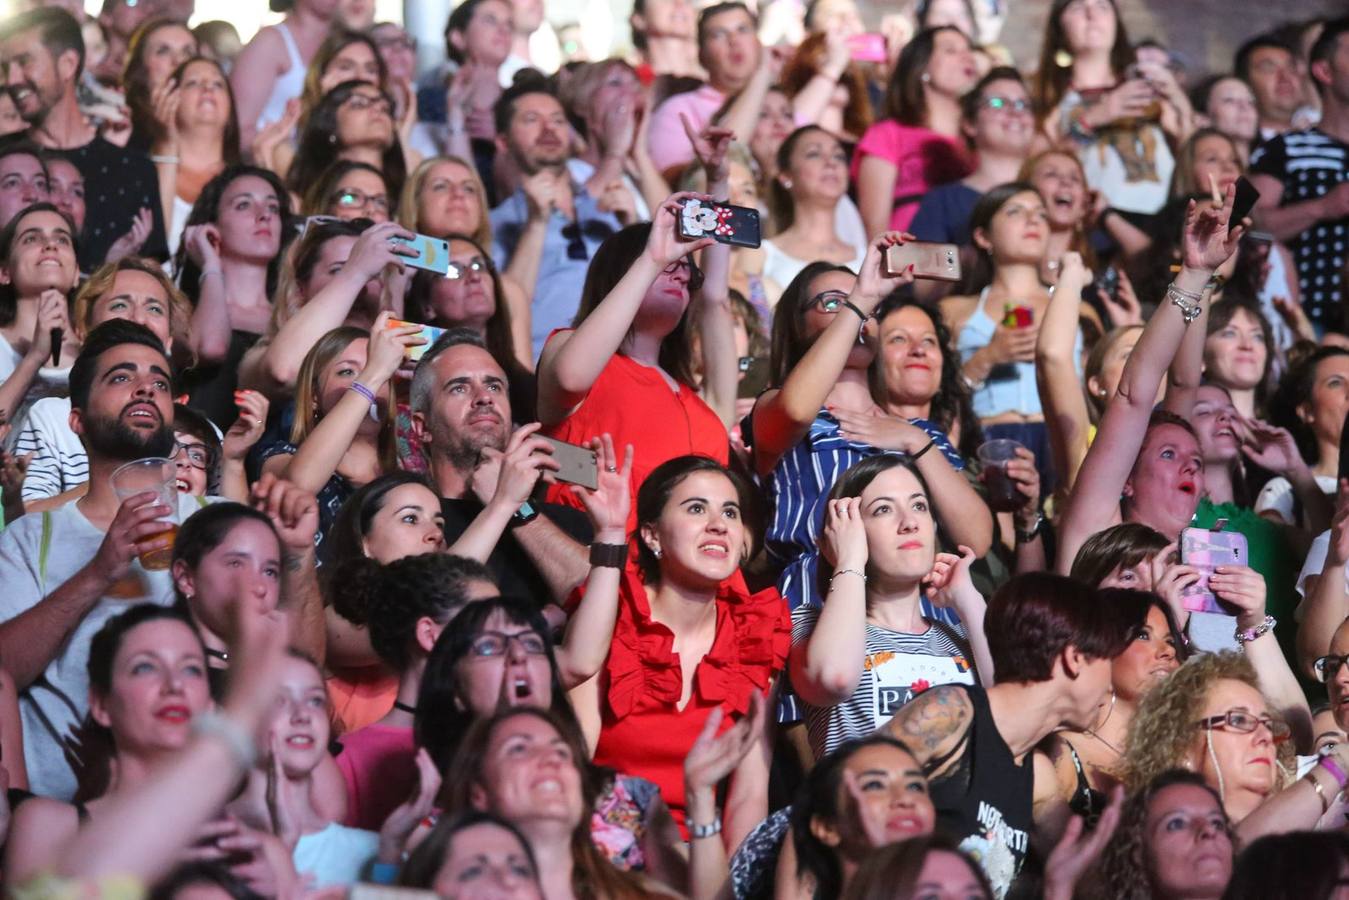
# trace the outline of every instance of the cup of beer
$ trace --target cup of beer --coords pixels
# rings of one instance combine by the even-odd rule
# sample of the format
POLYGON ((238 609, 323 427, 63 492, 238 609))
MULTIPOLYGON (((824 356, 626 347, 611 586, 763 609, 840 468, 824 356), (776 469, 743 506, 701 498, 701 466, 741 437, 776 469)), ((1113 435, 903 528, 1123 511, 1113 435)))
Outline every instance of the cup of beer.
MULTIPOLYGON (((120 501, 149 491, 156 495, 155 503, 168 507, 170 512, 160 520, 165 524, 164 530, 148 537, 146 541, 153 540, 166 535, 172 537, 176 535, 177 528, 178 494, 176 485, 177 471, 175 463, 170 459, 158 457, 149 457, 126 463, 112 473, 111 482, 115 494, 120 501)), ((138 558, 142 567, 147 571, 166 570, 170 567, 172 550, 170 546, 139 553, 138 558)))

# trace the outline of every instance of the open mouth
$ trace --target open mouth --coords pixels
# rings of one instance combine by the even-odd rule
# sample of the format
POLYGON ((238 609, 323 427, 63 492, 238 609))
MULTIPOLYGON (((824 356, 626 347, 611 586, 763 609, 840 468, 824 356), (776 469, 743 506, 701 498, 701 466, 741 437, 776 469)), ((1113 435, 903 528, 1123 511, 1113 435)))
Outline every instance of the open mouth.
POLYGON ((190 711, 187 707, 179 705, 170 705, 162 708, 154 714, 155 718, 161 721, 172 724, 179 724, 186 723, 191 717, 190 711))
POLYGON ((729 546, 725 542, 717 541, 709 541, 699 545, 699 551, 703 553, 721 558, 723 558, 729 555, 729 546))
POLYGON ((1176 486, 1179 491, 1188 495, 1194 495, 1196 492, 1196 484, 1192 481, 1182 481, 1176 486))
POLYGON ((533 696, 532 688, 528 680, 524 678, 518 677, 513 680, 511 688, 512 696, 515 700, 527 700, 533 696))
POLYGON ((887 820, 887 830, 892 833, 907 834, 916 834, 924 830, 924 823, 915 816, 909 815, 900 815, 887 820))
POLYGON ((191 490, 191 485, 185 479, 179 478, 175 480, 175 488, 180 493, 189 493, 191 490))
POLYGON ((149 403, 139 403, 129 406, 124 412, 124 417, 132 420, 138 424, 146 424, 157 425, 162 422, 162 417, 158 409, 149 403))
POLYGON ((314 738, 308 735, 296 734, 286 738, 284 743, 289 747, 302 750, 312 749, 315 744, 314 738))

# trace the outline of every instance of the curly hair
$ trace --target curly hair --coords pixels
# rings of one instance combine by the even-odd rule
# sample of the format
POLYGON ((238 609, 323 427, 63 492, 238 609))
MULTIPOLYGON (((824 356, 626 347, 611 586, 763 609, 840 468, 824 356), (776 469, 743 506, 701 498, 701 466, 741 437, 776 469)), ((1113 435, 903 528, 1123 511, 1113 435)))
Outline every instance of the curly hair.
MULTIPOLYGON (((1260 691, 1259 681, 1253 666, 1244 655, 1234 652, 1203 653, 1189 660, 1144 696, 1131 722, 1125 745, 1123 781, 1128 790, 1140 790, 1166 771, 1183 765, 1196 742, 1195 722, 1199 720, 1210 690, 1219 680, 1236 680, 1260 691)), ((1275 790, 1281 789, 1293 771, 1294 749, 1290 741, 1277 746, 1277 768, 1281 777, 1276 781, 1275 790)))
MULTIPOLYGON (((1146 830, 1148 812, 1154 797, 1164 789, 1178 785, 1198 787, 1209 792, 1222 810, 1221 798, 1197 773, 1173 768, 1161 772, 1127 797, 1123 806, 1119 823, 1093 873, 1081 881, 1083 896, 1096 900, 1152 900, 1154 893, 1149 873, 1146 830)), ((1236 838, 1223 812, 1224 821, 1235 850, 1236 838)))

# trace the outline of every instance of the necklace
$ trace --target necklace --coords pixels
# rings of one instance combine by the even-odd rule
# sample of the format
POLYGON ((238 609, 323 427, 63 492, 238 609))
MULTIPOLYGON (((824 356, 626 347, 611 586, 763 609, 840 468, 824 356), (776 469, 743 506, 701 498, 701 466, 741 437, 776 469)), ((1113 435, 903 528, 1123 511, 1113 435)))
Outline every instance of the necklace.
POLYGON ((1099 735, 1098 731, 1107 724, 1113 712, 1116 700, 1116 693, 1112 688, 1110 700, 1110 704, 1104 717, 1100 723, 1093 729, 1083 729, 1083 733, 1096 739, 1109 748, 1117 755, 1123 757, 1122 751, 1112 743, 1099 735))

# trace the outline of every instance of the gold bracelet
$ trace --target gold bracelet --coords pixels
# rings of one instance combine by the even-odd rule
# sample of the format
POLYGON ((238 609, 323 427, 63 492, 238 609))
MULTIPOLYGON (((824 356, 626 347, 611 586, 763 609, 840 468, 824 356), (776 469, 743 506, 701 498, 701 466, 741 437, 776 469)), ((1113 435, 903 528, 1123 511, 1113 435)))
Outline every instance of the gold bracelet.
POLYGON ((1328 811, 1330 804, 1323 787, 1320 783, 1318 779, 1314 777, 1313 772, 1309 772, 1305 779, 1311 783, 1322 804, 1322 815, 1324 816, 1328 811))

